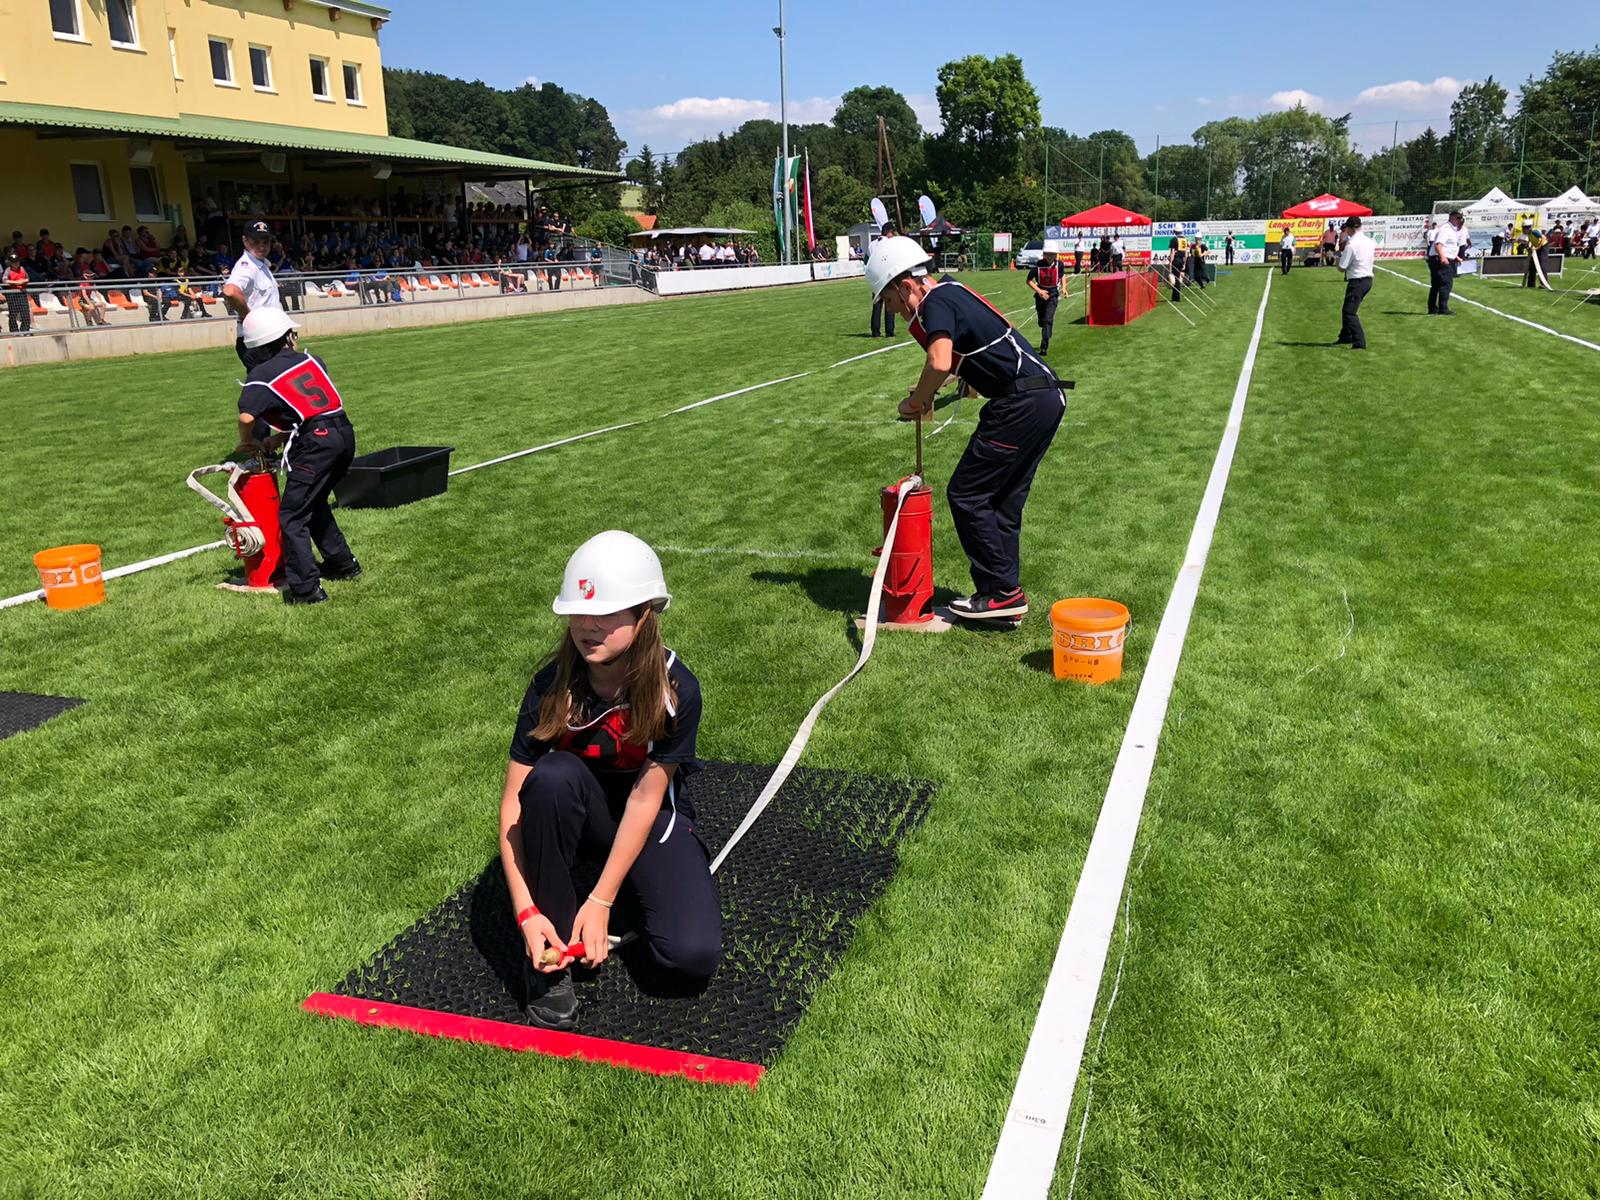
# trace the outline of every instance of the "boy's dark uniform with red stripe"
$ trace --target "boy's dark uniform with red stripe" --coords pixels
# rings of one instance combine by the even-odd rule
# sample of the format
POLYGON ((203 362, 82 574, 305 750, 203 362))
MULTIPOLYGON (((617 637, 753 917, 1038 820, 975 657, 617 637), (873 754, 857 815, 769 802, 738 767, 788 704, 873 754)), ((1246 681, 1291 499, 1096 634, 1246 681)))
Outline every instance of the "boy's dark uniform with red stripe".
POLYGON ((348 471, 355 453, 355 435, 339 395, 322 361, 307 352, 286 348, 251 369, 239 400, 239 411, 291 434, 282 456, 286 479, 280 507, 286 582, 293 597, 307 597, 319 593, 321 574, 311 548, 314 539, 330 577, 355 575, 360 569, 331 511, 327 497, 348 471))
POLYGON ((1065 391, 1073 385, 1057 378, 1009 321, 980 295, 948 277, 926 293, 908 330, 923 349, 940 336, 951 338, 954 370, 969 388, 987 399, 972 437, 947 485, 947 496, 960 542, 970 561, 976 596, 991 608, 1006 608, 1005 598, 1020 599, 1020 533, 1022 512, 1036 471, 1050 445, 1065 410, 1065 391))
POLYGON ((1047 354, 1053 331, 1053 323, 1061 292, 1063 268, 1059 255, 1054 263, 1041 262, 1028 271, 1027 281, 1035 284, 1046 292, 1046 297, 1035 296, 1035 303, 1040 332, 1040 355, 1047 354))

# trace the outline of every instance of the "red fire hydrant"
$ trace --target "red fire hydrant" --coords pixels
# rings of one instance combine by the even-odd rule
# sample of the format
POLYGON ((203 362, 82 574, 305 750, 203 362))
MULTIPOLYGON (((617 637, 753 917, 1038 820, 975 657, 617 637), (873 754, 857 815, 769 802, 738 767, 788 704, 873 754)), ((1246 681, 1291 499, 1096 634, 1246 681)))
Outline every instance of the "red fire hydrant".
MULTIPOLYGON (((906 493, 893 543, 879 548, 876 554, 888 553, 890 557, 884 580, 881 620, 885 623, 915 625, 935 619, 931 609, 933 582, 931 545, 932 489, 924 482, 906 493)), ((880 494, 886 540, 899 498, 900 482, 883 488, 880 494)))
POLYGON ((224 517, 229 542, 246 566, 245 586, 253 588, 269 588, 275 586, 275 577, 281 573, 282 547, 279 520, 280 497, 275 474, 263 470, 246 476, 236 491, 245 509, 255 520, 246 522, 224 517), (246 527, 260 528, 263 549, 250 555, 241 553, 239 541, 234 531, 246 527))

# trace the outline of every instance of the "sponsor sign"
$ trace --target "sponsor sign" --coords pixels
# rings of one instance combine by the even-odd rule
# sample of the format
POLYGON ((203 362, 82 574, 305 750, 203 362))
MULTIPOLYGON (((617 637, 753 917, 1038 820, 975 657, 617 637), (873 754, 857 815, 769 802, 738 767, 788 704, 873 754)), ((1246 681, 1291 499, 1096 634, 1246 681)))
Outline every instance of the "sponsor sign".
POLYGON ((1234 220, 1230 221, 1201 221, 1157 222, 1154 227, 1153 252, 1158 259, 1164 259, 1170 250, 1174 237, 1182 236, 1186 242, 1200 239, 1206 244, 1209 262, 1224 264, 1228 233, 1233 233, 1235 244, 1235 264, 1259 264, 1265 261, 1265 222, 1258 220, 1234 220))

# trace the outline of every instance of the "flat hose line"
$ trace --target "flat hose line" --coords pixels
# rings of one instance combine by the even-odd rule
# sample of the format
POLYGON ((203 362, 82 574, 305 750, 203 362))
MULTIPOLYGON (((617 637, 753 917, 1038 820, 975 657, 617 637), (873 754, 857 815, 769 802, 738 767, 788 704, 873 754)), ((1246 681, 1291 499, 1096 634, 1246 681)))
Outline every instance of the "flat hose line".
POLYGON ((883 587, 902 508, 908 494, 922 483, 920 476, 912 475, 898 483, 896 505, 884 538, 884 548, 873 576, 865 618, 862 646, 857 661, 849 672, 816 700, 801 723, 778 765, 749 810, 712 861, 710 871, 715 874, 733 849, 760 817, 798 764, 823 709, 865 666, 874 648, 883 587))

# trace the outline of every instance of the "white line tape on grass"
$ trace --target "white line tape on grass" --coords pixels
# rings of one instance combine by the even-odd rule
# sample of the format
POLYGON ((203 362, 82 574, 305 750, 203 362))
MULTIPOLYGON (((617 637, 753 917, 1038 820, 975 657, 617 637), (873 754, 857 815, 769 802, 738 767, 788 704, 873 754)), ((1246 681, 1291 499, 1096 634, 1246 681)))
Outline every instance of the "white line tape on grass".
POLYGON ((1045 1200, 1051 1185, 1097 1001, 1167 707, 1231 467, 1264 322, 1272 276, 1269 272, 1222 438, 1180 570, 1158 628, 1081 873, 982 1195, 988 1200, 1045 1200))
MULTIPOLYGON (((107 580, 120 578, 185 558, 195 554, 226 546, 226 540, 220 540, 143 560, 104 572, 102 578, 107 580)), ((44 594, 41 589, 0 600, 0 609, 42 599, 44 594)))
POLYGON ((615 425, 573 436, 505 455, 451 471, 448 477, 453 477, 486 467, 510 461, 572 443, 600 436, 607 433, 636 426, 642 422, 635 421, 615 425))
POLYGON ((917 344, 913 341, 908 340, 896 344, 866 352, 840 361, 832 364, 826 369, 832 369, 852 363, 874 356, 905 348, 917 344))
POLYGON ((813 372, 807 371, 753 385, 691 403, 672 410, 667 415, 674 415, 690 411, 719 401, 805 377, 813 372))
MULTIPOLYGON (((1600 345, 1559 331, 1533 321, 1511 314, 1469 298, 1456 291, 1451 298, 1474 306, 1496 315, 1546 334, 1572 343, 1593 351, 1600 351, 1600 345)), ((1429 287, 1428 283, 1380 265, 1379 269, 1421 287, 1429 287)))

